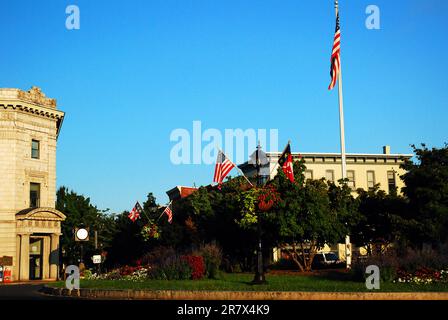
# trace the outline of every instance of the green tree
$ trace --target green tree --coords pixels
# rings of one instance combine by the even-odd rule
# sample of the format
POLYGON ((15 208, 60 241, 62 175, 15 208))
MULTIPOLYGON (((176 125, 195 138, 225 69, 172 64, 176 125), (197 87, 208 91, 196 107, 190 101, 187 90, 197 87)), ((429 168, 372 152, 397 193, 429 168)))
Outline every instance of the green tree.
POLYGON ((221 247, 223 251, 224 261, 228 271, 232 271, 236 270, 235 268, 245 271, 250 271, 254 265, 254 254, 256 246, 256 233, 252 230, 245 230, 240 227, 238 222, 241 218, 242 207, 240 201, 241 196, 248 188, 246 181, 241 177, 237 177, 232 179, 228 179, 226 183, 222 185, 221 191, 215 187, 202 187, 196 192, 187 198, 185 209, 187 209, 186 218, 195 225, 196 244, 199 242, 204 243, 217 242, 221 247))
POLYGON ((305 163, 302 159, 294 163, 295 183, 291 183, 280 169, 273 182, 281 194, 281 200, 274 213, 270 215, 268 220, 276 227, 276 237, 278 246, 289 252, 291 257, 301 271, 310 271, 313 259, 318 250, 326 244, 331 244, 341 240, 350 232, 350 227, 356 223, 356 205, 345 182, 340 186, 327 182, 323 179, 319 180, 304 180, 305 163))
POLYGON ((110 245, 115 226, 113 222, 113 218, 107 214, 107 210, 100 210, 95 206, 90 203, 90 199, 78 194, 74 191, 70 191, 65 187, 60 187, 57 192, 56 209, 62 212, 66 215, 66 219, 62 224, 61 229, 62 233, 61 240, 61 247, 64 253, 63 260, 66 264, 77 264, 81 257, 81 243, 75 241, 73 230, 77 227, 88 227, 90 230, 90 241, 82 243, 83 247, 83 260, 88 266, 92 262, 90 258, 92 254, 99 252, 95 250, 94 235, 94 231, 98 231, 98 245, 99 249, 106 248, 110 245))
POLYGON ((148 223, 148 219, 156 220, 159 215, 160 217, 161 210, 153 193, 148 193, 146 201, 141 205, 144 211, 136 221, 130 220, 128 216, 130 212, 126 211, 114 216, 115 232, 113 235, 110 248, 109 247, 107 266, 112 267, 134 263, 148 251, 157 244, 157 240, 146 242, 141 233, 143 226, 148 223))
POLYGON ((403 215, 407 211, 408 207, 406 199, 394 192, 388 194, 384 191, 379 189, 379 185, 375 185, 373 189, 366 191, 362 189, 357 189, 358 195, 357 201, 360 215, 360 219, 357 225, 353 227, 352 241, 359 246, 365 247, 369 255, 374 253, 381 254, 387 250, 390 244, 399 241, 405 237, 407 232, 414 221, 406 219, 403 215))
POLYGON ((417 224, 409 233, 410 242, 415 244, 430 243, 438 245, 447 242, 448 238, 448 146, 446 143, 443 148, 436 148, 428 149, 425 144, 422 144, 420 149, 413 145, 416 161, 407 160, 401 167, 407 171, 402 177, 406 185, 403 189, 403 193, 409 200, 409 209, 404 218, 416 220, 417 224))

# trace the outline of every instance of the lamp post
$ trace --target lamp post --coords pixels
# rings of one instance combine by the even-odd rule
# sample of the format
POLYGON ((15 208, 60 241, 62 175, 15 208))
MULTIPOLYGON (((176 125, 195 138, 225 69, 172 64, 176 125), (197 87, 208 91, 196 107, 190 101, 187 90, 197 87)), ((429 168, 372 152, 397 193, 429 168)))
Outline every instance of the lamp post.
POLYGON ((79 267, 80 265, 80 270, 84 268, 83 257, 83 242, 89 241, 89 228, 86 228, 82 226, 82 227, 75 228, 74 231, 75 240, 76 242, 80 242, 80 262, 79 267))
MULTIPOLYGON (((261 226, 260 211, 257 218, 258 247, 257 245, 257 267, 254 279, 253 278, 252 284, 266 284, 267 282, 265 278, 263 263, 262 244, 262 231, 261 226)), ((263 184, 262 177, 260 174, 261 168, 261 160, 262 152, 260 144, 258 144, 256 152, 256 158, 255 156, 256 164, 256 186, 258 187, 263 184)))

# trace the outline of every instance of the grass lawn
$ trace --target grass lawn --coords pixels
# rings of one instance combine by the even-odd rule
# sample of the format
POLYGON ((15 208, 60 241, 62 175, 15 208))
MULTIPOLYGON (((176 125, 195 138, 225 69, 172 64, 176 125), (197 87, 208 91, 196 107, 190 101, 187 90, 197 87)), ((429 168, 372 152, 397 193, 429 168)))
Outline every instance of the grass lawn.
MULTIPOLYGON (((250 283, 253 278, 253 274, 224 274, 220 280, 212 280, 208 279, 198 280, 148 280, 140 282, 136 282, 125 280, 81 280, 80 284, 81 288, 112 289, 135 289, 158 290, 198 290, 221 291, 290 291, 345 292, 372 292, 371 290, 367 290, 363 282, 357 282, 353 281, 343 274, 335 276, 328 275, 274 274, 268 274, 266 277, 268 284, 264 285, 251 285, 250 283)), ((420 285, 414 284, 392 283, 382 282, 380 290, 373 291, 392 292, 414 292, 422 291, 438 292, 448 292, 448 284, 430 284, 420 285)), ((54 285, 58 287, 65 287, 65 282, 58 282, 54 285)))

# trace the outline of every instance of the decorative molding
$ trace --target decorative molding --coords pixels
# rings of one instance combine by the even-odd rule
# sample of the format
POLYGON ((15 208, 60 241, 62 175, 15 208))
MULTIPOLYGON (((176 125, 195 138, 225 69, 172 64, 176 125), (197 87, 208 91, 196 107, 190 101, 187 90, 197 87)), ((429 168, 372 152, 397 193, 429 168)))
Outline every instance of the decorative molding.
POLYGON ((16 214, 16 219, 23 222, 28 221, 28 226, 31 226, 31 220, 46 221, 64 221, 66 217, 63 213, 53 208, 30 208, 21 211, 16 214))
POLYGON ((55 119, 60 120, 64 118, 64 112, 56 110, 57 109, 52 110, 44 109, 41 108, 45 108, 44 106, 40 108, 39 106, 29 106, 22 104, 18 103, 10 104, 0 103, 0 107, 3 107, 3 109, 11 109, 25 112, 34 114, 52 119, 55 119))
POLYGON ((46 96, 41 90, 39 87, 33 86, 32 87, 29 91, 25 91, 19 90, 18 93, 18 97, 19 99, 40 105, 52 108, 56 108, 56 99, 48 98, 46 96))

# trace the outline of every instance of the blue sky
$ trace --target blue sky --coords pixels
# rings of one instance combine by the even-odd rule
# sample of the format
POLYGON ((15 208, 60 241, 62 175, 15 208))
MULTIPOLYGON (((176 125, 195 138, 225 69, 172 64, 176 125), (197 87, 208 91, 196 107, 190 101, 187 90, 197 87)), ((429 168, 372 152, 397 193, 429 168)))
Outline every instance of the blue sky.
MULTIPOLYGON (((170 161, 170 133, 177 128, 191 129, 193 120, 201 120, 203 129, 250 128, 278 129, 281 147, 291 138, 293 151, 312 152, 339 152, 339 132, 337 90, 329 91, 329 61, 334 29, 333 1, 261 0, 136 0, 113 2, 104 0, 66 1, 16 1, 1 1, 2 25, 0 36, 2 40, 0 86, 28 89, 33 85, 39 86, 49 96, 57 99, 59 108, 67 113, 58 143, 57 182, 88 196, 100 209, 109 208, 115 212, 131 209, 136 200, 144 201, 147 192, 154 192, 161 204, 167 201, 165 191, 177 185, 209 184, 213 174, 213 165, 173 165, 170 161), (81 15, 81 29, 72 31, 65 29, 66 7, 71 4, 79 5, 81 15)), ((448 2, 444 0, 358 1, 341 0, 342 56, 344 87, 347 152, 381 153, 381 145, 390 144, 394 153, 410 153, 410 143, 426 142, 429 146, 442 146, 447 139, 448 97, 447 32, 448 2), (381 30, 368 30, 365 26, 366 6, 376 4, 381 9, 381 30)))

